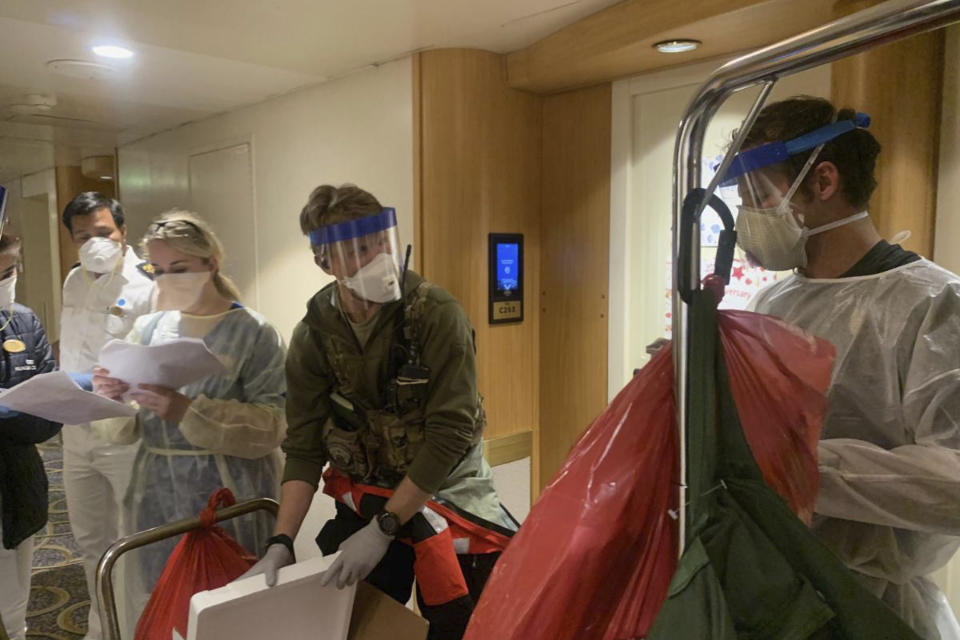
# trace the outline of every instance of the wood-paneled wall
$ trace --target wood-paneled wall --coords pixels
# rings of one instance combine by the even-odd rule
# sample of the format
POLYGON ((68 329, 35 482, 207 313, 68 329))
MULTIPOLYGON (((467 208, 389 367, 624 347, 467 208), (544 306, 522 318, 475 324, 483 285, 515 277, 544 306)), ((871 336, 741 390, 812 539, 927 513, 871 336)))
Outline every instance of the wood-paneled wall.
POLYGON ((541 236, 542 243, 540 309, 541 315, 540 360, 540 488, 546 483, 561 464, 575 440, 607 404, 607 365, 611 143, 611 85, 605 84, 596 87, 545 97, 543 120, 543 164, 541 236))
POLYGON ((461 49, 422 52, 414 60, 416 236, 419 240, 417 261, 424 276, 448 289, 464 305, 477 331, 479 386, 486 399, 489 426, 485 436, 512 457, 527 446, 526 432, 533 431, 532 487, 535 494, 558 467, 577 438, 606 403, 611 93, 610 84, 547 97, 508 88, 504 55, 461 49), (525 319, 521 324, 490 326, 487 317, 487 234, 491 232, 523 232, 525 244, 525 319))
POLYGON ((851 107, 871 115, 870 130, 883 147, 876 168, 877 187, 869 206, 871 216, 881 235, 889 239, 902 230, 910 230, 911 236, 904 246, 927 257, 933 256, 943 75, 944 31, 938 30, 882 46, 834 63, 832 69, 832 99, 838 107, 851 107))
POLYGON ((415 167, 419 167, 418 202, 419 267, 425 277, 449 290, 464 306, 477 332, 479 389, 484 396, 489 425, 485 437, 489 439, 535 429, 539 423, 539 317, 534 311, 539 288, 540 224, 540 138, 542 97, 506 87, 503 55, 476 50, 452 49, 420 53, 414 67, 414 88, 419 86, 418 113, 420 137, 415 167), (524 233, 526 311, 523 323, 493 326, 488 323, 487 238, 489 232, 524 233))

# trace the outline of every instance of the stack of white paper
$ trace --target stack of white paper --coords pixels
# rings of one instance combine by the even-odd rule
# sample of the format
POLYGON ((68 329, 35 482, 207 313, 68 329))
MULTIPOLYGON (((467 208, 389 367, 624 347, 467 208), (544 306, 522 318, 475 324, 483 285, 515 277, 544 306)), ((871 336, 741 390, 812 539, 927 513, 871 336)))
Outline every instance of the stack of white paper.
POLYGON ((66 372, 57 371, 37 375, 11 388, 0 392, 0 405, 12 410, 41 417, 51 421, 69 424, 80 424, 108 418, 127 416, 135 416, 137 412, 135 408, 83 390, 74 382, 66 372))
POLYGON ((279 638, 286 640, 346 640, 356 591, 356 585, 340 590, 334 586, 321 587, 319 583, 324 571, 331 565, 337 554, 325 557, 317 557, 280 569, 276 586, 267 588, 264 577, 260 575, 231 583, 221 588, 197 593, 191 599, 187 636, 187 640, 259 640, 279 638))
POLYGON ((156 345, 142 345, 119 340, 111 340, 101 350, 98 360, 99 365, 109 371, 109 376, 126 382, 132 391, 140 384, 153 384, 172 389, 177 389, 210 376, 222 374, 226 370, 223 364, 207 347, 202 339, 183 338, 156 345))

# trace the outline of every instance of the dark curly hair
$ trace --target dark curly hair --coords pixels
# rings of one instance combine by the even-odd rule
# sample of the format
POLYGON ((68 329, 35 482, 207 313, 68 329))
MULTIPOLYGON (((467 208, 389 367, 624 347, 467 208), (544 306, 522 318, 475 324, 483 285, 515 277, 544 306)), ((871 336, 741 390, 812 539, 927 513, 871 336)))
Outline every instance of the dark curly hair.
MULTIPOLYGON (((743 150, 774 141, 786 141, 805 134, 835 121, 852 120, 855 114, 854 110, 847 108, 837 111, 833 104, 822 98, 802 95, 769 104, 762 109, 744 141, 743 150)), ((826 143, 815 162, 829 161, 836 166, 842 180, 842 193, 853 207, 865 208, 877 184, 874 174, 877 157, 881 150, 881 146, 871 133, 864 129, 857 128, 826 143)), ((809 157, 809 153, 798 153, 779 165, 791 181, 796 178, 809 157)), ((807 190, 814 177, 810 172, 800 189, 807 190)))

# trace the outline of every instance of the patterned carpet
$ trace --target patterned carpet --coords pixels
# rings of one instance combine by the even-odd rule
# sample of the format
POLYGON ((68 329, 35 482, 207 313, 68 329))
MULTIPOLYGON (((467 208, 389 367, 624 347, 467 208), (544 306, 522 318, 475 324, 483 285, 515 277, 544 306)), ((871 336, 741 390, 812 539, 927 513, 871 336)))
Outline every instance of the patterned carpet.
POLYGON ((49 479, 50 487, 49 499, 50 503, 49 520, 46 529, 36 535, 31 590, 27 621, 29 638, 46 638, 54 640, 80 640, 86 632, 86 619, 89 606, 89 598, 79 553, 70 529, 67 514, 62 475, 62 450, 58 437, 39 447, 49 479))

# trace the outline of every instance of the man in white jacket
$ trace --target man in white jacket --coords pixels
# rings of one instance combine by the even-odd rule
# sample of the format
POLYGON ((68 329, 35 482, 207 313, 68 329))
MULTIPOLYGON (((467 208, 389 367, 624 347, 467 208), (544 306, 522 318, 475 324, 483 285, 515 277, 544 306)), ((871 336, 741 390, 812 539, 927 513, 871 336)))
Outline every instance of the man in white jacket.
POLYGON ((739 244, 765 267, 796 272, 760 292, 751 306, 831 341, 837 350, 827 412, 819 445, 820 488, 813 525, 816 535, 835 552, 862 582, 927 640, 956 640, 960 629, 945 598, 928 576, 948 562, 960 545, 960 278, 912 252, 881 239, 866 210, 876 183, 873 172, 880 145, 867 130, 869 116, 837 109, 821 98, 798 97, 767 105, 759 115, 726 179, 736 179, 742 202, 737 224, 739 244))
MULTIPOLYGON (((109 340, 125 338, 137 317, 151 311, 154 294, 154 284, 148 268, 127 244, 123 210, 119 202, 95 191, 78 194, 65 208, 61 219, 79 250, 80 264, 72 269, 64 282, 60 346, 60 368, 72 373, 91 373, 100 351, 109 340)), ((63 434, 63 473, 69 519, 74 536, 82 555, 91 602, 86 640, 100 640, 101 631, 95 587, 95 574, 98 561, 108 546, 120 537, 120 510, 129 482, 138 443, 120 444, 104 436, 96 424, 64 425, 63 434)))

